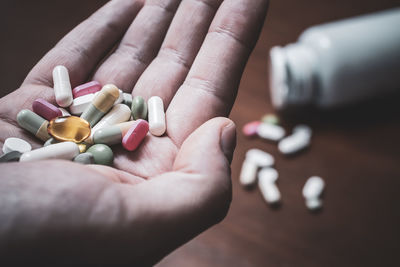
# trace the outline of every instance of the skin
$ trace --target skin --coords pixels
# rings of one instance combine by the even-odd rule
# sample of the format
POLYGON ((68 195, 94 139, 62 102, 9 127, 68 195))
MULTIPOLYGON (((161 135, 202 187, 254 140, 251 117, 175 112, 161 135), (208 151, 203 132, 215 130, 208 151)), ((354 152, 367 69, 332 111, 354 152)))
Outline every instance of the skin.
POLYGON ((67 66, 73 88, 89 80, 96 80, 103 84, 112 83, 127 92, 147 98, 156 94, 163 99, 166 111, 167 133, 161 137, 148 136, 136 152, 129 152, 118 146, 114 147, 114 168, 96 165, 84 165, 60 160, 20 163, 6 163, 0 165, 0 253, 2 262, 25 263, 46 265, 79 263, 152 265, 173 250, 224 218, 231 202, 230 164, 235 146, 235 124, 227 118, 234 102, 242 73, 249 56, 257 40, 264 21, 268 5, 268 0, 183 0, 151 0, 147 1, 115 0, 107 4, 64 37, 31 71, 19 89, 0 99, 0 141, 12 136, 26 139, 36 148, 43 145, 16 124, 16 115, 22 108, 30 108, 34 99, 43 98, 55 104, 51 72, 56 65, 67 66))

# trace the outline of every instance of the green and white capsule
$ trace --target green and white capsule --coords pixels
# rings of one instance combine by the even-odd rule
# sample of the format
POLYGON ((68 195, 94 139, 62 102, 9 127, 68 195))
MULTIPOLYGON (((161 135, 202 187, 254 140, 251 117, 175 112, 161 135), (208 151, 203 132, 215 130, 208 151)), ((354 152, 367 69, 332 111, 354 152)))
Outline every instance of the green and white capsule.
POLYGON ((102 89, 96 96, 93 100, 91 104, 87 107, 80 117, 88 121, 92 128, 107 112, 108 112, 118 98, 119 96, 119 90, 116 86, 111 84, 106 84, 102 89))
POLYGON ((135 122, 136 121, 128 121, 103 128, 96 131, 93 136, 93 142, 96 144, 105 144, 109 145, 120 144, 122 141, 123 136, 126 134, 129 129, 135 122))
POLYGON ((17 118, 17 123, 24 129, 30 132, 34 135, 39 139, 43 141, 49 140, 50 136, 47 131, 47 127, 49 123, 49 122, 40 116, 30 110, 24 109, 18 113, 17 118))

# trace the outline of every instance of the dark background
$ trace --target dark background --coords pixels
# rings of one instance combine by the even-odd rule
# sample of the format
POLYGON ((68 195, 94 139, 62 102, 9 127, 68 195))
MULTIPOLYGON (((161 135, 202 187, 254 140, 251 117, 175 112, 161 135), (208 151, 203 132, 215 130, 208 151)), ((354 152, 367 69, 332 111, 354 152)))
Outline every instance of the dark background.
MULTIPOLYGON (((399 242, 400 232, 400 168, 399 164, 400 110, 400 95, 380 98, 353 107, 329 112, 314 112, 294 117, 282 117, 282 124, 289 132, 293 126, 300 122, 309 124, 314 130, 312 145, 308 150, 294 157, 287 158, 278 153, 276 145, 257 139, 247 139, 238 131, 238 144, 232 166, 233 200, 228 216, 223 222, 207 231, 166 257, 158 266, 400 266, 399 242), (283 200, 281 209, 271 209, 263 200, 257 188, 246 192, 238 183, 238 176, 246 150, 253 147, 262 148, 275 156, 277 169, 280 175, 278 182, 283 200), (305 207, 301 191, 306 179, 314 174, 325 178, 327 186, 324 198, 324 210, 318 214, 310 214, 305 207)), ((281 0, 271 2, 267 20, 257 46, 247 66, 231 117, 240 129, 246 122, 259 119, 263 114, 274 112, 269 100, 267 66, 269 49, 273 46, 294 42, 302 31, 311 25, 384 9, 399 5, 398 1, 382 0, 378 1, 366 0, 281 0)), ((19 86, 30 69, 59 39, 106 1, 84 0, 27 0, 23 1, 2 0, 0 6, 0 53, 1 95, 10 92, 19 86)))

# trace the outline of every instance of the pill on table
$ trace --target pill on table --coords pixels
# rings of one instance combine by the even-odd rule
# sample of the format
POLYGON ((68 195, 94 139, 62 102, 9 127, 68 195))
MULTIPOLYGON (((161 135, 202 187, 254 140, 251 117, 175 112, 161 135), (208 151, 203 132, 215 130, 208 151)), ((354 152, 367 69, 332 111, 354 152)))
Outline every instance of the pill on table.
POLYGON ((34 135, 39 139, 43 141, 49 140, 50 136, 47 131, 47 127, 49 123, 49 122, 35 113, 29 110, 25 109, 23 109, 18 113, 17 118, 17 123, 24 129, 30 132, 34 135))
POLYGON ((312 134, 312 130, 309 126, 302 124, 299 125, 295 126, 293 129, 293 133, 296 133, 301 132, 308 135, 310 138, 312 134))
POLYGON ((275 162, 274 157, 270 154, 266 152, 259 149, 253 148, 254 149, 249 149, 246 153, 246 160, 250 161, 257 165, 259 167, 268 167, 273 166, 275 162))
POLYGON ((35 113, 44 118, 47 120, 50 120, 57 117, 62 116, 62 114, 61 110, 52 104, 47 101, 43 99, 39 98, 34 101, 32 105, 32 109, 35 113))
POLYGON ((43 160, 48 159, 60 159, 71 160, 79 154, 79 150, 78 145, 72 142, 62 142, 60 143, 54 144, 27 152, 26 152, 21 155, 20 162, 33 161, 43 160))
POLYGON ((126 106, 130 107, 132 106, 132 102, 133 98, 131 94, 127 93, 123 93, 123 104, 128 105, 126 106))
POLYGON ((89 94, 78 97, 73 100, 73 102, 69 108, 70 112, 74 115, 80 116, 90 105, 97 94, 98 93, 93 93, 95 94, 89 94))
POLYGON ((263 197, 267 203, 271 204, 275 204, 281 201, 281 195, 279 190, 276 184, 275 183, 271 183, 266 179, 261 178, 258 181, 259 188, 263 197))
POLYGON ((70 80, 67 68, 64 66, 58 65, 60 66, 56 66, 53 70, 53 78, 54 88, 55 98, 58 105, 62 107, 66 107, 70 106, 73 100, 72 90, 71 87, 70 80))
POLYGON ((240 183, 244 186, 250 186, 254 184, 256 182, 257 178, 257 174, 258 166, 253 162, 246 159, 243 162, 239 178, 240 183))
POLYGON ((73 96, 73 98, 77 98, 84 95, 91 94, 95 93, 101 90, 102 87, 100 83, 96 81, 92 81, 78 86, 76 87, 72 90, 73 96))
POLYGON ((324 189, 325 185, 325 183, 321 177, 315 176, 311 176, 306 182, 303 188, 302 193, 305 199, 307 207, 312 210, 314 209, 318 209, 322 207, 322 200, 320 200, 320 197, 324 189))
POLYGON ((114 105, 121 104, 123 101, 124 100, 123 95, 123 91, 119 89, 119 95, 117 99, 115 100, 114 105))
POLYGON ((262 123, 259 121, 253 121, 253 122, 246 123, 242 129, 243 134, 246 136, 253 136, 257 134, 257 132, 258 126, 262 123))
POLYGON ((64 116, 71 116, 71 115, 66 109, 58 107, 60 108, 58 108, 61 112, 63 117, 64 116))
POLYGON ((306 148, 310 145, 310 135, 306 132, 302 131, 298 131, 296 132, 295 132, 291 135, 284 138, 278 143, 278 148, 280 152, 286 155, 294 154, 295 153, 306 148))
POLYGON ((129 129, 136 121, 129 121, 105 127, 96 131, 93 135, 93 142, 96 144, 105 144, 110 145, 119 144, 122 142, 123 136, 127 133, 129 129))
POLYGON ((113 159, 114 157, 111 148, 106 145, 102 144, 96 144, 92 146, 87 150, 87 153, 89 153, 93 155, 94 161, 95 164, 106 165, 111 166, 113 163, 113 159))
POLYGON ((134 120, 141 119, 146 119, 148 114, 148 108, 145 100, 140 96, 135 96, 132 101, 131 108, 132 112, 132 116, 134 120))
POLYGON ((164 108, 163 102, 161 98, 157 96, 152 96, 148 101, 148 115, 149 127, 151 134, 155 135, 156 136, 160 136, 164 134, 166 130, 166 124, 164 108))
POLYGON ((115 101, 119 96, 119 90, 116 86, 111 84, 107 84, 100 90, 91 103, 84 111, 81 116, 81 118, 86 119, 93 128, 97 122, 111 109, 115 101))
POLYGON ((285 134, 285 130, 281 127, 280 126, 268 123, 261 123, 257 129, 257 133, 259 137, 269 140, 273 141, 277 141, 283 138, 285 134))
POLYGON ((135 122, 124 136, 122 140, 122 144, 125 149, 129 151, 134 151, 141 143, 146 136, 149 130, 149 125, 147 121, 140 119, 135 121, 135 122))
POLYGON ((18 151, 13 151, 9 152, 0 156, 0 163, 13 162, 19 161, 22 154, 18 151))
POLYGON ((32 150, 32 148, 30 144, 26 141, 22 139, 14 137, 9 137, 11 138, 7 138, 4 142, 2 150, 4 153, 8 153, 12 151, 17 151, 21 153, 27 152, 32 150))
POLYGON ((273 114, 268 114, 264 115, 261 119, 261 121, 264 123, 275 124, 275 125, 279 124, 279 120, 277 116, 273 114))
POLYGON ((83 164, 94 164, 94 158, 92 154, 90 153, 82 153, 78 155, 72 160, 75 162, 83 164))
POLYGON ((267 183, 267 182, 271 183, 275 183, 277 181, 278 177, 278 173, 275 168, 265 167, 260 170, 258 174, 258 179, 261 180, 259 179, 263 180, 263 183, 267 183))
POLYGON ((48 130, 49 134, 57 140, 62 141, 71 141, 77 143, 81 142, 90 136, 91 131, 89 123, 85 120, 79 117, 73 116, 69 116, 65 117, 59 117, 52 120, 50 122, 48 125, 48 130))

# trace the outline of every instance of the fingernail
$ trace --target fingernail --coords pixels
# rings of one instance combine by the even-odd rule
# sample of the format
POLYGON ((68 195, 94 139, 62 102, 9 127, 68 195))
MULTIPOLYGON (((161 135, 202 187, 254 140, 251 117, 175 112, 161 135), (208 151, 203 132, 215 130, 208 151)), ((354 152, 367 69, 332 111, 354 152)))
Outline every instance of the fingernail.
POLYGON ((233 158, 233 154, 236 146, 236 128, 235 124, 231 121, 222 129, 221 138, 220 142, 222 150, 226 158, 228 159, 229 163, 231 163, 233 158))

